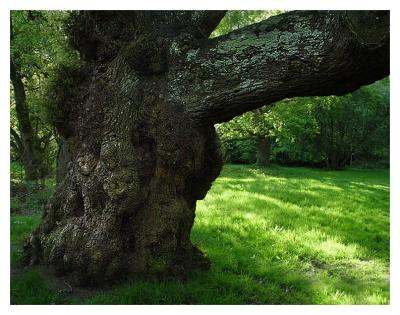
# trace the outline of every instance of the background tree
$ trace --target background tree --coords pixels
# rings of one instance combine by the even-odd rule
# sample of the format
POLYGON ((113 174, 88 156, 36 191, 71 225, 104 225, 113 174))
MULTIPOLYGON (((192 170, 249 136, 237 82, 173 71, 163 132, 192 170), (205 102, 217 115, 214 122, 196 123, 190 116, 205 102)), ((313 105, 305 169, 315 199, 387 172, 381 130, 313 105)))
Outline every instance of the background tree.
POLYGON ((277 103, 271 109, 270 119, 273 123, 271 132, 274 136, 273 150, 272 151, 274 160, 283 164, 297 164, 312 165, 318 162, 319 154, 314 145, 317 128, 315 120, 312 115, 312 103, 304 102, 307 98, 294 98, 292 99, 287 99, 277 103))
POLYGON ((240 116, 234 118, 230 121, 228 123, 217 125, 216 128, 222 142, 225 161, 230 161, 239 162, 247 160, 255 160, 258 165, 263 166, 268 166, 270 163, 271 143, 274 132, 273 124, 277 122, 271 119, 271 108, 267 107, 263 107, 263 108, 248 112, 240 116))
POLYGON ((389 131, 388 125, 389 121, 389 107, 388 86, 385 82, 380 82, 381 88, 377 92, 377 86, 372 86, 367 88, 363 88, 351 94, 340 97, 319 97, 309 101, 315 102, 313 108, 313 112, 318 128, 315 145, 321 154, 328 168, 339 169, 347 165, 351 164, 355 156, 367 156, 368 152, 372 152, 382 146, 388 147, 389 131))
POLYGON ((66 61, 73 62, 75 53, 67 48, 63 25, 67 13, 60 11, 11 11, 10 26, 11 47, 10 56, 11 80, 11 139, 12 157, 22 163, 25 171, 25 180, 32 181, 42 179, 50 174, 54 159, 52 157, 57 149, 56 140, 57 136, 54 128, 48 124, 46 117, 46 105, 44 99, 46 83, 59 63, 66 61))
POLYGON ((218 126, 217 130, 221 138, 227 161, 236 162, 253 163, 256 155, 258 135, 253 131, 268 135, 272 142, 272 157, 274 161, 283 164, 323 165, 328 168, 340 169, 348 165, 352 165, 354 161, 360 165, 371 165, 371 163, 388 165, 389 131, 389 79, 384 79, 350 94, 342 96, 310 97, 288 99, 277 103, 272 107, 266 107, 262 109, 264 115, 256 114, 258 110, 246 113, 218 126), (258 115, 266 129, 254 129, 255 123, 249 118, 258 115))
POLYGON ((389 48, 388 11, 340 12, 314 11, 285 13, 212 39, 208 37, 226 13, 217 11, 119 11, 101 12, 89 11, 74 14, 69 26, 71 43, 80 52, 80 66, 63 69, 52 91, 58 131, 67 141, 72 158, 71 167, 44 212, 43 222, 29 239, 26 246, 27 263, 47 263, 60 273, 68 273, 80 284, 97 283, 133 276, 181 276, 191 269, 209 266, 208 259, 190 242, 190 232, 194 221, 196 200, 203 199, 222 166, 214 124, 226 121, 244 112, 290 97, 299 96, 344 94, 389 75, 389 48))
MULTIPOLYGON (((389 104, 387 79, 354 93, 341 97, 324 97, 288 99, 277 103, 272 107, 264 107, 234 118, 230 121, 217 126, 217 131, 222 141, 222 145, 225 161, 233 163, 255 163, 262 166, 268 166, 271 152, 274 161, 285 164, 325 165, 326 167, 341 168, 347 164, 351 164, 355 156, 355 150, 364 152, 358 157, 366 164, 366 156, 372 162, 388 158, 388 108, 389 104), (338 149, 332 149, 327 136, 328 126, 320 119, 323 114, 330 115, 336 126, 335 131, 341 137, 335 137, 336 141, 347 139, 347 148, 345 143, 334 143, 336 147, 352 152, 349 157, 338 149), (329 159, 336 160, 335 155, 344 154, 341 163, 330 163, 329 159), (367 126, 375 128, 373 134, 367 135, 369 130, 367 126), (381 156, 374 155, 367 152, 376 151, 381 152, 381 156), (324 104, 333 102, 338 105, 330 107, 324 104), (361 140, 355 136, 356 130, 363 139, 361 140), (379 109, 370 111, 372 105, 379 109), (345 107, 346 99, 350 102, 345 107), (347 123, 353 125, 344 127, 347 123), (371 118, 375 121, 368 123, 371 118), (379 133, 378 138, 374 133, 379 133)), ((211 36, 220 36, 236 29, 284 12, 279 10, 269 11, 250 11, 229 11, 211 36)))

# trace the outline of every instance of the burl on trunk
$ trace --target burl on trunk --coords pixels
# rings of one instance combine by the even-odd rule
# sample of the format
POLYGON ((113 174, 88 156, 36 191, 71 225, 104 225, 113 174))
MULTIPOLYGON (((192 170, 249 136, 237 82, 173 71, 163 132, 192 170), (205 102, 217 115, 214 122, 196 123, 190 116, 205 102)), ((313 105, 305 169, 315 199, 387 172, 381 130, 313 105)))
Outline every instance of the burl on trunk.
POLYGON ((389 47, 388 12, 340 12, 318 11, 286 13, 213 39, 207 38, 225 14, 219 11, 100 11, 73 13, 69 26, 71 43, 80 52, 81 60, 79 68, 63 68, 52 96, 55 103, 54 123, 65 142, 70 160, 64 179, 45 209, 42 223, 25 244, 27 263, 45 263, 61 274, 70 274, 79 284, 97 284, 118 279, 139 276, 182 276, 193 268, 207 267, 210 261, 190 242, 190 232, 194 221, 196 202, 204 197, 222 167, 214 125, 249 110, 292 96, 342 94, 389 75, 389 47), (366 22, 369 30, 363 29, 366 22))

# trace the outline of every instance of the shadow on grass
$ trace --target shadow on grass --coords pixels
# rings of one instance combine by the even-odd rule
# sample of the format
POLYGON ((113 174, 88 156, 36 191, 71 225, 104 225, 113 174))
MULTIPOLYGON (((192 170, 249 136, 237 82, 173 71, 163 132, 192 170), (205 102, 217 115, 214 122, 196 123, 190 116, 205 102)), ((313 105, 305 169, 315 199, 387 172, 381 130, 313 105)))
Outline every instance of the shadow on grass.
MULTIPOLYGON (((193 272, 185 282, 171 281, 154 282, 148 281, 138 281, 119 284, 110 289, 93 292, 91 297, 72 295, 62 299, 54 295, 55 289, 48 291, 45 284, 28 273, 36 271, 43 280, 48 276, 38 271, 31 270, 24 274, 19 282, 12 283, 12 295, 18 304, 38 302, 33 298, 35 290, 44 290, 42 304, 50 302, 76 304, 344 304, 383 304, 388 303, 389 209, 388 174, 383 171, 356 171, 328 172, 298 168, 275 168, 264 170, 252 167, 227 166, 204 201, 199 202, 196 220, 192 233, 193 242, 208 255, 212 263, 211 270, 204 272, 193 272), (33 289, 24 295, 24 280, 31 284, 33 289)), ((35 222, 29 221, 27 226, 19 226, 11 240, 17 241, 35 222)))
POLYGON ((224 169, 205 201, 199 203, 196 222, 193 232, 193 239, 210 257, 215 267, 223 273, 246 275, 268 287, 271 293, 274 286, 282 288, 261 301, 266 304, 326 304, 341 303, 386 304, 389 298, 388 266, 389 260, 389 201, 388 172, 356 170, 337 172, 328 172, 298 168, 276 168, 264 170, 258 168, 229 166, 224 169))
MULTIPOLYGON (((230 173, 224 172, 220 178, 224 183, 217 187, 216 194, 221 194, 231 189, 233 198, 229 199, 229 207, 257 216, 266 217, 276 225, 295 230, 299 228, 317 229, 328 236, 337 237, 345 244, 356 243, 360 246, 365 248, 365 254, 370 258, 389 258, 389 197, 388 178, 382 175, 382 171, 377 171, 377 176, 373 178, 374 171, 353 170, 336 172, 305 170, 298 168, 285 169, 284 178, 281 174, 281 168, 267 170, 251 167, 237 169, 231 166, 230 173), (240 198, 235 198, 235 194, 240 191, 248 193, 245 197, 245 205, 240 198), (365 182, 360 182, 358 178, 362 178, 365 182), (356 176, 358 181, 353 180, 356 176)), ((220 197, 223 202, 224 197, 220 197)))

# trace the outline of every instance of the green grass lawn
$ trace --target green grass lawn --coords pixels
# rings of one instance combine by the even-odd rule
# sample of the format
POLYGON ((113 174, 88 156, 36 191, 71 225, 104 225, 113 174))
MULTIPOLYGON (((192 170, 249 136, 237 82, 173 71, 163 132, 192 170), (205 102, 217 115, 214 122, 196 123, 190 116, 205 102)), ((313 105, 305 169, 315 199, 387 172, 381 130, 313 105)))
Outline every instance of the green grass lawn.
MULTIPOLYGON (((29 268, 12 272, 11 291, 11 303, 18 304, 78 303, 83 304, 341 304, 389 304, 389 170, 360 170, 330 171, 302 168, 274 167, 265 169, 249 166, 226 165, 205 200, 198 202, 197 214, 191 240, 210 258, 212 265, 210 271, 192 273, 186 282, 171 281, 157 282, 136 281, 117 285, 111 288, 91 294, 73 295, 69 296, 55 288, 52 277, 40 270, 29 268)), ((15 270, 20 258, 22 241, 40 221, 40 215, 12 215, 11 220, 11 263, 15 270)))

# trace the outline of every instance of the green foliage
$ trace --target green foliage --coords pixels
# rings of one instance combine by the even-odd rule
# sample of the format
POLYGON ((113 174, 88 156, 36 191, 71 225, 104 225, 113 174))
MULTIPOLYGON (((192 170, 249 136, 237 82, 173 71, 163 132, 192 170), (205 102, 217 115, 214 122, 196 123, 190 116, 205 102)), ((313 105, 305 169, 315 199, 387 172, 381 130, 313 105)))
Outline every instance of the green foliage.
MULTIPOLYGON (((389 166, 389 79, 387 78, 371 85, 362 88, 353 93, 342 96, 308 97, 288 99, 278 102, 271 107, 265 107, 236 117, 229 122, 217 125, 217 130, 222 142, 223 151, 230 153, 226 155, 226 162, 238 162, 232 157, 241 156, 243 140, 253 141, 254 147, 252 151, 256 153, 256 146, 257 140, 263 137, 268 137, 273 140, 272 153, 272 160, 282 164, 291 164, 324 165, 329 168, 341 168, 355 162, 359 165, 389 166)), ((251 159, 242 162, 253 163, 251 159)))
POLYGON ((64 23, 68 16, 68 12, 64 11, 11 11, 12 27, 10 54, 14 62, 19 66, 21 75, 25 78, 35 78, 39 81, 45 78, 49 74, 48 71, 56 65, 61 60, 70 59, 74 53, 68 48, 63 27, 64 23))
POLYGON ((35 214, 40 213, 53 193, 54 192, 56 183, 54 178, 49 178, 43 179, 40 183, 32 182, 24 182, 23 168, 19 163, 11 162, 11 196, 10 200, 11 212, 14 214, 35 214))
MULTIPOLYGON (((65 34, 64 25, 69 13, 65 11, 24 11, 11 11, 11 35, 10 56, 15 65, 24 85, 27 105, 29 110, 29 119, 33 129, 35 144, 34 150, 37 156, 38 167, 44 168, 43 173, 51 173, 54 169, 57 149, 56 134, 55 129, 47 122, 47 104, 48 98, 44 98, 49 83, 59 63, 75 64, 79 56, 69 48, 65 34)), ((11 97, 10 112, 11 127, 18 132, 19 124, 16 113, 13 88, 10 84, 11 97)), ((13 145, 11 153, 12 161, 20 159, 13 145)), ((16 141, 12 137, 11 142, 16 141)))
POLYGON ((23 180, 24 176, 24 171, 23 167, 20 163, 16 162, 11 162, 10 165, 10 171, 11 181, 17 181, 19 182, 23 180))
MULTIPOLYGON (((118 304, 389 304, 389 172, 385 170, 367 170, 323 171, 315 169, 278 167, 263 169, 255 167, 226 165, 204 201, 199 202, 191 238, 207 255, 212 261, 212 267, 210 271, 192 273, 185 282, 172 281, 137 281, 116 285, 105 291, 94 291, 91 297, 77 295, 60 300, 55 299, 56 290, 48 291, 50 281, 39 270, 31 269, 24 270, 18 281, 12 280, 12 302, 17 303, 37 303, 118 304)), ((19 216, 12 219, 12 253, 19 248, 13 244, 35 226, 28 217, 19 216)))
POLYGON ((364 158, 376 160, 389 158, 384 156, 384 151, 389 148, 389 83, 387 79, 369 86, 360 89, 353 93, 340 97, 318 97, 313 99, 313 115, 316 121, 318 128, 316 136, 316 146, 319 150, 328 167, 341 168, 355 158, 363 159, 364 158))
POLYGON ((230 138, 222 140, 222 153, 224 162, 227 162, 241 164, 255 163, 257 154, 257 141, 254 139, 228 139, 230 138))

